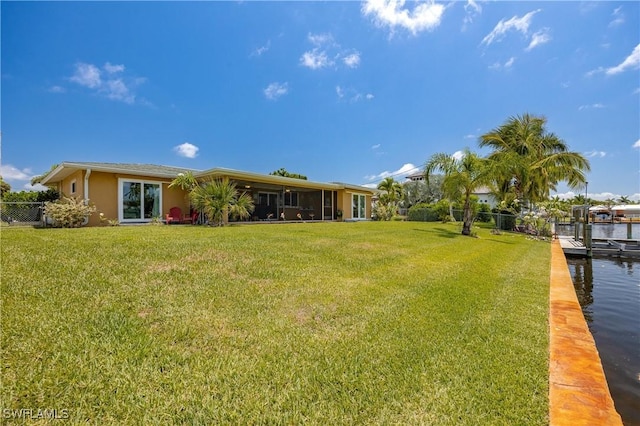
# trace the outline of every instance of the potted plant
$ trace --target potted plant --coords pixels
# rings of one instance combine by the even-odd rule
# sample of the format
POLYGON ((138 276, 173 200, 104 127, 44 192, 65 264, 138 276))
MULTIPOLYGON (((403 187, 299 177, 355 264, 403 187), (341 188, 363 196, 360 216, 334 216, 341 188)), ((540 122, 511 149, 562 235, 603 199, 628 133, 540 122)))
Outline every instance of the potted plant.
POLYGON ((342 221, 343 213, 344 212, 340 209, 339 208, 336 212, 336 216, 339 221, 342 221))

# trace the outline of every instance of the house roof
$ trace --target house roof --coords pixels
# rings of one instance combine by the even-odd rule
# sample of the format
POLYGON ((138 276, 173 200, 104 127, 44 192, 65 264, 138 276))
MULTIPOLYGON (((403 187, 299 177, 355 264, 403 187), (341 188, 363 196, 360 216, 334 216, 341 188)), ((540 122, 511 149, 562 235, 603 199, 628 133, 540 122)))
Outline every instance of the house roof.
POLYGON ((148 176, 171 179, 175 178, 178 174, 190 171, 195 174, 199 170, 184 168, 146 164, 116 163, 90 162, 63 162, 45 176, 41 182, 43 185, 60 181, 79 170, 88 170, 112 173, 122 173, 139 176, 148 176))
POLYGON ((214 168, 206 170, 200 170, 169 166, 163 166, 148 164, 116 163, 88 162, 64 162, 45 176, 41 182, 44 185, 58 182, 79 170, 88 170, 112 173, 119 173, 131 175, 173 179, 181 173, 192 172, 195 177, 201 179, 225 177, 240 181, 253 182, 282 186, 301 187, 309 189, 320 189, 333 190, 344 189, 364 192, 375 193, 373 189, 361 186, 335 182, 327 183, 304 180, 294 178, 256 173, 224 168, 214 168))

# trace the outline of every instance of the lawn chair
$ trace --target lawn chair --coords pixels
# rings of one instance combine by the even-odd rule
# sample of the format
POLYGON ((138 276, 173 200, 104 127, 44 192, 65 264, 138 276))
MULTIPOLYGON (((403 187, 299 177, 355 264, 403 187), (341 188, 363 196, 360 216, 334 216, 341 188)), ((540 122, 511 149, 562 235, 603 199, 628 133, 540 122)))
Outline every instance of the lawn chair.
POLYGON ((178 207, 172 207, 166 215, 166 223, 169 224, 175 223, 179 224, 184 223, 193 223, 193 215, 183 215, 182 210, 178 207))

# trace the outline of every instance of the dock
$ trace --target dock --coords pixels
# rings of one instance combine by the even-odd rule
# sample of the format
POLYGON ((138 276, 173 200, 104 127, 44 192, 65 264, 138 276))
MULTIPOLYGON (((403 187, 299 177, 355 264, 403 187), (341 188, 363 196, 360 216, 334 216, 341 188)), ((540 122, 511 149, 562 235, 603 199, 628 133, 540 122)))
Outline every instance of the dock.
POLYGON ((566 236, 558 236, 558 240, 563 251, 566 256, 583 257, 590 257, 594 255, 618 257, 627 257, 640 258, 640 240, 630 239, 593 239, 591 243, 591 254, 581 239, 577 241, 574 237, 566 236))
POLYGON ((566 236, 559 236, 558 239, 561 247, 565 255, 573 256, 586 257, 588 255, 586 247, 582 241, 576 240, 572 237, 566 236))

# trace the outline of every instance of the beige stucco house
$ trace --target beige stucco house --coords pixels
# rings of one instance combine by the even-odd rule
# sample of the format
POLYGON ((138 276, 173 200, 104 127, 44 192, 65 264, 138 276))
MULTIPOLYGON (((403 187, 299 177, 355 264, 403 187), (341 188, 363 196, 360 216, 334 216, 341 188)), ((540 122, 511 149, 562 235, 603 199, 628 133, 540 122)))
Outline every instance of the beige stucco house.
MULTIPOLYGON (((252 197, 256 209, 250 219, 254 221, 265 220, 269 218, 291 220, 297 219, 326 221, 337 220, 341 211, 343 220, 365 220, 371 218, 371 198, 374 192, 371 188, 335 182, 326 183, 220 168, 215 168, 204 171, 184 168, 143 164, 131 164, 88 162, 64 162, 45 176, 41 183, 54 188, 65 196, 82 198, 91 202, 106 218, 117 219, 123 224, 151 222, 155 218, 163 219, 172 207, 178 207, 184 212, 189 212, 190 208, 186 192, 178 188, 168 188, 170 182, 181 173, 190 172, 199 180, 204 181, 226 177, 233 182, 240 191, 244 191, 252 197)), ((100 225, 99 213, 89 219, 88 226, 100 225)))

